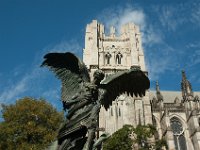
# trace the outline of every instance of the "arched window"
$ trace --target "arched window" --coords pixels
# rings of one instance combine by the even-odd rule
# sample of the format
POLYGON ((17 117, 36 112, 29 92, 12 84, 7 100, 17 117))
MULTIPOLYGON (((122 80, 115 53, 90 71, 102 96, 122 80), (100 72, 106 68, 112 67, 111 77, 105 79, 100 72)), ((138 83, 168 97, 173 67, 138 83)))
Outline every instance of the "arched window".
POLYGON ((112 117, 113 115, 113 110, 111 106, 110 111, 112 117))
POLYGON ((121 60, 123 56, 120 52, 118 54, 117 52, 116 58, 116 62, 117 64, 121 64, 121 60))
POLYGON ((119 116, 121 116, 121 111, 119 107, 119 116))
POLYGON ((179 119, 175 117, 173 117, 170 121, 171 127, 173 132, 174 138, 175 149, 178 150, 187 150, 186 141, 184 136, 184 132, 183 127, 179 119))
POLYGON ((109 52, 105 54, 105 60, 106 64, 110 64, 110 62, 111 54, 109 52))

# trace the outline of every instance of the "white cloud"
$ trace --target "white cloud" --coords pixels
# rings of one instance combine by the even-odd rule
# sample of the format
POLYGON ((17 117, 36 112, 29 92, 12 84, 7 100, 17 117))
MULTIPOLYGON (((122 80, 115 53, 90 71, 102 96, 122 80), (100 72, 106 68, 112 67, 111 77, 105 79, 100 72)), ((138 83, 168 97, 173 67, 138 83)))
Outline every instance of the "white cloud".
POLYGON ((79 44, 81 43, 76 40, 74 38, 73 40, 67 41, 64 40, 59 43, 55 45, 51 45, 45 48, 42 52, 42 54, 40 52, 40 55, 48 53, 49 52, 71 52, 75 54, 80 57, 82 54, 83 47, 79 44))
POLYGON ((192 42, 194 43, 189 43, 186 47, 190 49, 191 48, 196 48, 200 49, 200 43, 198 42, 192 42))
POLYGON ((153 26, 149 24, 147 29, 146 27, 142 32, 142 41, 144 46, 146 45, 151 46, 155 44, 158 44, 163 42, 163 34, 157 30, 157 31, 155 30, 153 26))
POLYGON ((120 25, 127 24, 125 23, 133 22, 138 25, 139 25, 141 29, 145 28, 146 23, 145 22, 145 15, 143 11, 141 10, 132 10, 130 7, 129 9, 125 9, 124 13, 121 17, 120 20, 119 24, 120 22, 120 25))
POLYGON ((142 40, 143 44, 149 44, 158 43, 162 41, 162 37, 161 33, 158 33, 148 21, 147 23, 146 15, 142 8, 138 7, 134 7, 130 5, 126 5, 126 7, 120 7, 105 9, 97 18, 104 24, 105 24, 106 29, 109 29, 110 26, 115 26, 118 32, 120 32, 120 29, 122 25, 126 24, 131 22, 139 26, 140 29, 142 34, 142 40))
MULTIPOLYGON (((176 44, 168 38, 169 34, 171 36, 176 36, 175 32, 182 26, 184 30, 183 24, 191 23, 190 17, 194 21, 198 22, 200 14, 199 13, 200 7, 196 7, 193 2, 189 2, 185 3, 175 3, 175 5, 169 4, 158 6, 151 6, 149 11, 143 9, 139 6, 135 7, 130 5, 125 7, 122 6, 106 9, 96 18, 104 24, 107 29, 111 26, 115 26, 118 32, 120 31, 120 27, 124 24, 131 22, 139 26, 142 34, 142 41, 145 53, 146 62, 149 73, 151 80, 159 80, 161 76, 168 71, 175 71, 179 73, 182 68, 188 63, 191 65, 195 65, 200 63, 199 59, 197 59, 198 55, 197 50, 193 51, 194 55, 190 56, 193 59, 188 60, 189 55, 188 55, 187 51, 184 47, 184 45, 180 46, 176 46, 176 44), (195 7, 195 11, 191 15, 191 11, 187 11, 191 5, 195 7), (156 19, 156 22, 152 21, 156 19), (187 62, 182 60, 186 60, 187 58, 187 62), (148 12, 151 12, 149 15, 148 12)), ((186 44, 187 43, 181 43, 186 44)))
POLYGON ((1 100, 3 101, 1 102, 5 102, 5 100, 10 100, 14 97, 21 93, 26 91, 27 90, 27 86, 26 85, 27 80, 28 79, 24 78, 15 85, 13 85, 5 90, 2 94, 1 92, 0 99, 1 100))
POLYGON ((169 59, 164 59, 164 60, 160 58, 156 59, 152 59, 148 64, 147 62, 147 66, 149 73, 149 78, 154 81, 158 80, 160 76, 161 75, 167 70, 169 69, 168 66, 169 59))
POLYGON ((146 52, 146 55, 145 55, 147 59, 146 60, 147 68, 149 72, 149 76, 151 80, 155 81, 160 79, 160 77, 164 75, 165 72, 170 71, 172 72, 173 71, 181 70, 181 67, 179 63, 182 58, 182 53, 178 53, 173 47, 171 47, 165 43, 160 43, 159 46, 152 48, 149 52, 149 50, 144 51, 146 52))
POLYGON ((183 26, 188 23, 192 25, 190 26, 199 26, 200 28, 200 3, 198 0, 194 0, 192 1, 187 1, 180 3, 170 4, 159 6, 158 5, 155 9, 159 15, 159 20, 164 29, 170 31, 175 31, 181 26, 183 26))
POLYGON ((170 30, 175 31, 179 23, 182 22, 181 18, 177 18, 177 11, 178 11, 175 7, 165 6, 161 8, 159 18, 163 27, 168 30, 170 30))
POLYGON ((64 52, 68 51, 76 53, 76 52, 80 51, 81 47, 80 46, 76 40, 72 40, 68 42, 66 41, 62 41, 56 45, 54 46, 50 49, 51 51, 56 50, 59 52, 64 52))
MULTIPOLYGON (((118 11, 118 15, 117 13, 116 16, 109 19, 107 20, 110 20, 105 22, 105 23, 107 27, 112 25, 116 26, 117 30, 120 31, 120 28, 121 26, 130 22, 132 22, 137 25, 140 26, 141 29, 144 29, 146 25, 145 20, 145 15, 142 9, 138 10, 140 9, 136 10, 133 10, 135 9, 129 7, 123 10, 124 11, 120 10, 118 11)), ((114 13, 116 13, 115 11, 114 13)))
MULTIPOLYGON (((200 9, 198 10, 192 14, 192 20, 193 22, 198 24, 200 27, 200 9)), ((200 7, 200 6, 199 5, 199 7, 200 7)))
POLYGON ((198 25, 199 28, 200 26, 200 2, 198 1, 196 1, 195 3, 194 1, 191 12, 191 17, 188 19, 191 19, 191 23, 192 22, 197 25, 198 25))
MULTIPOLYGON (((43 75, 44 72, 42 71, 40 71, 39 66, 34 66, 31 71, 24 74, 22 78, 17 81, 14 81, 5 87, 4 86, 4 90, 1 94, 0 92, 0 102, 6 103, 15 101, 15 100, 19 98, 20 95, 30 90, 30 91, 33 90, 31 86, 32 84, 30 83, 34 83, 34 79, 35 81, 38 77, 39 79, 41 75, 43 75)), ((14 75, 13 73, 13 81, 14 79, 15 73, 14 75)))
POLYGON ((192 51, 192 53, 187 57, 189 58, 188 61, 187 68, 190 68, 196 66, 194 65, 198 65, 199 67, 200 63, 200 58, 199 60, 200 56, 200 43, 196 42, 197 43, 192 43, 187 46, 188 50, 192 51))
POLYGON ((41 97, 46 99, 47 100, 51 100, 51 104, 55 107, 59 104, 57 103, 62 103, 58 101, 61 99, 61 95, 60 88, 62 87, 54 87, 53 89, 49 89, 49 90, 43 92, 41 96, 41 97))
POLYGON ((69 42, 63 41, 55 45, 49 46, 37 53, 30 64, 29 69, 20 67, 15 67, 17 68, 12 71, 13 72, 12 76, 8 79, 6 80, 12 80, 13 81, 5 83, 7 85, 2 86, 3 89, 1 89, 0 94, 0 103, 4 103, 6 104, 15 102, 18 99, 27 96, 38 98, 42 97, 48 100, 56 106, 55 101, 57 103, 60 98, 60 85, 59 87, 60 82, 54 75, 54 74, 47 69, 43 68, 40 67, 41 62, 42 63, 44 55, 49 52, 64 52, 69 51, 74 53, 78 55, 83 54, 79 52, 83 50, 76 40, 72 40, 69 42), (20 78, 15 76, 19 74, 20 72, 20 78))
POLYGON ((53 89, 46 91, 42 94, 42 97, 48 97, 46 98, 50 97, 52 98, 55 99, 59 99, 60 98, 60 94, 58 89, 54 88, 56 89, 53 89), (53 96, 54 97, 52 97, 52 96, 53 96))
POLYGON ((155 44, 161 44, 165 45, 162 38, 163 38, 162 32, 161 32, 151 24, 147 18, 148 16, 143 10, 142 8, 138 7, 127 6, 125 7, 119 7, 111 9, 107 9, 103 11, 100 16, 96 17, 105 25, 107 29, 111 26, 115 26, 118 32, 120 31, 120 27, 124 24, 131 22, 139 26, 142 34, 142 41, 144 48, 148 48, 145 51, 147 60, 147 64, 148 66, 151 79, 156 79, 158 78, 160 74, 164 73, 166 70, 170 69, 169 65, 170 59, 166 58, 164 61, 161 57, 157 58, 156 57, 157 50, 153 51, 152 49, 149 49, 149 47, 155 44))

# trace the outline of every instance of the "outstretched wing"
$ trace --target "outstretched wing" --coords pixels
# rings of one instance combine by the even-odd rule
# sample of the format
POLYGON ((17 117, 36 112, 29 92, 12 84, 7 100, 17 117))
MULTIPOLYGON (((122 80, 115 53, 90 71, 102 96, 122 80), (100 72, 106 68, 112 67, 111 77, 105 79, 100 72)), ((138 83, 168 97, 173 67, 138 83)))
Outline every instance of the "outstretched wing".
POLYGON ((108 109, 111 104, 112 106, 112 101, 116 99, 117 96, 126 92, 129 96, 129 93, 132 97, 134 93, 135 96, 141 96, 141 97, 145 95, 145 91, 150 88, 150 82, 147 76, 139 69, 129 69, 131 70, 116 73, 116 74, 109 76, 104 80, 101 83, 100 88, 103 89, 104 92, 100 99, 101 100, 101 104, 106 108, 104 109, 108 109))
POLYGON ((86 67, 82 61, 73 54, 69 52, 65 52, 67 53, 49 53, 44 56, 44 60, 41 66, 47 66, 49 69, 55 73, 57 77, 61 80, 62 84, 62 101, 67 102, 67 101, 75 99, 74 96, 78 93, 76 92, 81 91, 81 87, 83 82, 90 82, 90 80, 88 72, 86 67))

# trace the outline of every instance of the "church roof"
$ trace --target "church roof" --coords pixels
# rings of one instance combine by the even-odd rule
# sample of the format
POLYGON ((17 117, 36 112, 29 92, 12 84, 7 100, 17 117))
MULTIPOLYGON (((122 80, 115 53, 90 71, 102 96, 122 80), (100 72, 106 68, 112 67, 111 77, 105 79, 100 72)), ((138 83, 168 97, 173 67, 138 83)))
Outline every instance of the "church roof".
MULTIPOLYGON (((160 91, 163 97, 164 103, 174 103, 174 101, 177 97, 179 100, 182 100, 182 92, 180 91, 160 91)), ((154 99, 152 98, 155 97, 156 97, 156 91, 150 91, 150 100, 154 99)), ((197 94, 198 97, 200 97, 200 91, 194 91, 194 98, 197 94)))

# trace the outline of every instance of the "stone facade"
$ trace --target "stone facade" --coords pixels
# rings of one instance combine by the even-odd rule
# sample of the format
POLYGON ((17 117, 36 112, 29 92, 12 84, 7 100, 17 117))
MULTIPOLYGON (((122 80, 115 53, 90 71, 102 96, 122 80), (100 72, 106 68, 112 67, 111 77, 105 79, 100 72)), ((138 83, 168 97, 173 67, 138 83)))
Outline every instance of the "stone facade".
MULTIPOLYGON (((182 88, 182 92, 170 91, 160 91, 158 82, 156 86, 156 91, 147 91, 145 97, 132 97, 125 94, 121 95, 114 101, 112 106, 107 110, 101 108, 99 119, 99 127, 101 131, 112 133, 119 129, 125 124, 130 124, 134 126, 141 124, 154 124, 157 128, 158 132, 156 138, 164 138, 167 140, 170 150, 199 150, 200 148, 200 104, 199 100, 200 93, 193 93, 191 85, 187 79, 185 74, 183 71, 182 88)), ((85 47, 83 50, 83 60, 90 72, 91 77, 95 70, 100 69, 105 73, 106 77, 116 72, 129 69, 133 66, 139 66, 144 73, 148 74, 145 65, 144 55, 142 47, 141 36, 138 26, 134 25, 133 23, 129 23, 122 26, 119 34, 116 34, 114 27, 110 27, 110 34, 105 33, 104 25, 99 23, 95 20, 86 26, 85 43, 85 47)))
MULTIPOLYGON (((88 24, 86 28, 85 43, 85 48, 83 52, 83 60, 86 65, 90 71, 91 77, 96 69, 100 69, 104 71, 105 75, 108 76, 116 72, 126 70, 131 68, 131 66, 138 66, 146 73, 146 71, 143 50, 141 44, 141 35, 139 29, 136 25, 130 23, 122 26, 120 35, 118 36, 116 35, 114 26, 110 28, 110 33, 106 36, 104 26, 95 20, 93 20, 92 23, 88 24)), ((144 124, 152 123, 150 102, 148 96, 148 91, 145 97, 131 97, 126 95, 126 94, 119 96, 119 98, 114 101, 113 104, 107 111, 102 108, 100 115, 99 122, 100 128, 110 133, 112 133, 119 129, 125 124, 129 124, 136 125, 140 122, 144 124)))
POLYGON ((170 149, 183 150, 200 150, 200 102, 199 95, 200 97, 200 92, 193 92, 190 82, 186 78, 185 72, 182 72, 181 92, 171 91, 161 91, 157 82, 156 87, 156 91, 150 92, 150 98, 152 109, 152 115, 153 123, 157 128, 158 133, 156 138, 160 138, 164 137, 167 141, 170 149))

